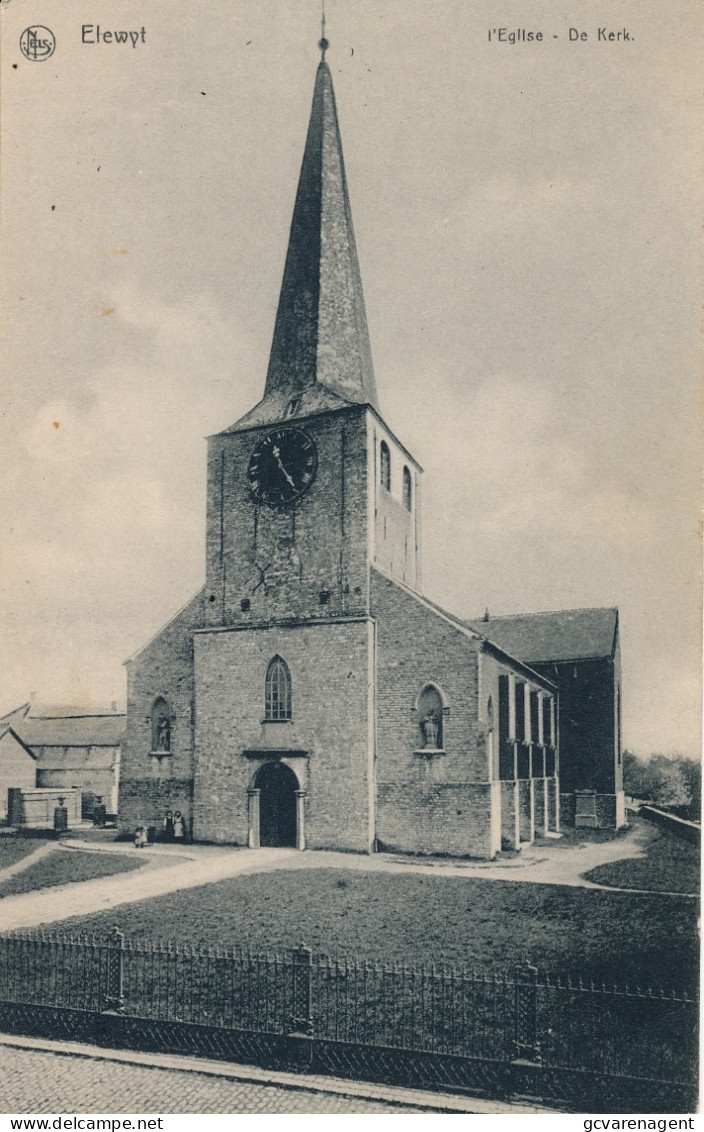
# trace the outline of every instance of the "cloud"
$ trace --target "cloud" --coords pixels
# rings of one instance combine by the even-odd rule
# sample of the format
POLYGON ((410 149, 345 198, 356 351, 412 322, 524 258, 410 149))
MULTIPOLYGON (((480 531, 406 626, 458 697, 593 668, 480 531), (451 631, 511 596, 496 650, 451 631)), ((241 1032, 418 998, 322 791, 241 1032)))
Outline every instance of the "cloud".
POLYGON ((438 389, 434 401, 434 418, 443 421, 442 460, 446 465, 462 468, 462 477, 439 478, 430 489, 445 516, 462 514, 468 536, 512 533, 517 538, 554 544, 575 539, 602 539, 610 542, 647 541, 656 529, 647 497, 631 492, 626 484, 603 473, 588 446, 588 438, 565 417, 565 406, 555 389, 537 378, 525 379, 504 374, 484 380, 462 405, 454 404, 451 389, 438 389))
POLYGON ((0 594, 8 630, 3 665, 7 677, 2 698, 22 700, 40 679, 42 697, 74 695, 94 682, 101 697, 113 698, 122 688, 121 662, 201 584, 204 571, 205 434, 228 426, 256 397, 232 381, 232 369, 238 360, 247 373, 248 341, 223 322, 218 306, 201 297, 172 304, 139 289, 131 278, 122 276, 94 318, 101 318, 101 310, 114 308, 105 342, 106 361, 94 373, 56 382, 63 395, 38 403, 11 442, 4 485, 4 508, 8 519, 0 594), (228 390, 232 417, 223 417, 224 388, 228 390))
POLYGON ((583 175, 575 182, 556 171, 555 176, 539 178, 528 181, 523 177, 505 175, 489 177, 475 188, 470 199, 461 202, 449 220, 448 226, 467 249, 476 247, 478 239, 492 242, 498 233, 504 236, 525 232, 532 239, 539 239, 564 223, 564 219, 577 211, 582 215, 598 206, 600 195, 598 185, 585 180, 583 175))

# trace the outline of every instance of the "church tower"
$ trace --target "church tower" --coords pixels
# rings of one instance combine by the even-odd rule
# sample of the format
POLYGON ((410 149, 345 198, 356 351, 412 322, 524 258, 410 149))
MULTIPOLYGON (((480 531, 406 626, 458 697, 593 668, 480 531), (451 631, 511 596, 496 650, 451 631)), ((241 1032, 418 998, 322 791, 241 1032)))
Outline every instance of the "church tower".
POLYGON ((377 562, 412 588, 419 585, 419 465, 381 420, 331 74, 323 54, 317 73, 263 398, 253 410, 209 442, 207 542, 207 617, 209 625, 253 624, 283 618, 317 619, 369 611, 369 563, 377 562))
POLYGON ((342 844, 347 848, 369 850, 374 842, 374 707, 370 570, 376 564, 411 588, 419 585, 419 465, 384 423, 380 413, 332 79, 323 40, 262 400, 238 422, 209 440, 206 585, 203 629, 195 634, 195 827, 201 838, 250 841, 280 840, 282 822, 299 844, 342 844), (267 793, 284 798, 286 777, 297 800, 298 816, 271 813, 267 793), (232 750, 237 750, 238 788, 228 806, 215 802, 232 776, 232 750), (223 697, 224 684, 232 690, 231 698, 223 697))
POLYGON ((248 414, 208 441, 206 581, 203 589, 128 664, 128 705, 120 793, 120 825, 124 834, 141 824, 161 829, 167 814, 180 811, 196 841, 370 852, 382 847, 403 852, 487 856, 530 835, 536 824, 555 820, 557 792, 556 761, 546 751, 553 685, 510 658, 478 632, 420 595, 420 465, 386 425, 379 407, 333 87, 323 39, 262 399, 248 414), (514 734, 494 735, 508 679, 530 701, 536 721, 527 749, 505 756, 514 734), (531 782, 518 782, 518 770, 527 767, 531 782))

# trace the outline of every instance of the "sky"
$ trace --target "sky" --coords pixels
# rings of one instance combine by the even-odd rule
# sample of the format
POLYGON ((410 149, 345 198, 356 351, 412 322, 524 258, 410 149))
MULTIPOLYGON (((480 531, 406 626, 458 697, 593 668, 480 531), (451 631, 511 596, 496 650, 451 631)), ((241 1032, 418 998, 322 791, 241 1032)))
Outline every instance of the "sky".
MULTIPOLYGON (((327 0, 327 32, 381 407, 388 424, 424 466, 424 592, 460 617, 617 604, 621 614, 624 745, 639 753, 700 751, 700 467, 701 463, 700 244, 703 8, 692 0, 636 0, 581 3, 572 15, 562 4, 443 0, 327 0), (487 33, 499 28, 543 31, 543 42, 501 43, 487 33), (629 41, 598 41, 598 27, 629 32, 629 41), (571 18, 589 38, 570 42, 571 18)), ((124 660, 143 645, 204 582, 205 438, 237 421, 262 395, 318 53, 318 0, 217 0, 209 5, 105 0, 5 0, 2 6, 3 417, 0 710, 7 711, 30 698, 84 706, 125 700, 124 660), (51 27, 57 48, 47 61, 26 60, 19 47, 21 31, 34 23, 51 27), (110 30, 139 31, 138 43, 82 42, 110 30)))

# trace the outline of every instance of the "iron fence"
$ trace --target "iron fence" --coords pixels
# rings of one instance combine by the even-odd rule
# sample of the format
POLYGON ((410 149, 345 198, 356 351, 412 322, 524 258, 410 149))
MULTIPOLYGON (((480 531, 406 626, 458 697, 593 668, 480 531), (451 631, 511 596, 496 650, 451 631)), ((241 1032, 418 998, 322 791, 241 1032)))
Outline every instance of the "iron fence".
POLYGON ((530 1091, 571 1101, 596 1090, 611 1103, 625 1098, 618 1081, 640 1095, 639 1112, 650 1094, 658 1112, 665 1098, 658 1082, 682 1098, 696 1095, 698 1007, 693 995, 554 977, 528 965, 512 971, 403 964, 318 955, 303 946, 287 952, 253 953, 244 950, 126 939, 117 929, 108 937, 23 931, 0 937, 0 1009, 5 1023, 18 1026, 55 1025, 85 1036, 96 1018, 95 1032, 155 1048, 179 1048, 195 1043, 199 1052, 258 1060, 274 1055, 305 1067, 400 1081, 410 1075, 415 1083, 476 1086, 481 1079, 489 1092, 530 1091))

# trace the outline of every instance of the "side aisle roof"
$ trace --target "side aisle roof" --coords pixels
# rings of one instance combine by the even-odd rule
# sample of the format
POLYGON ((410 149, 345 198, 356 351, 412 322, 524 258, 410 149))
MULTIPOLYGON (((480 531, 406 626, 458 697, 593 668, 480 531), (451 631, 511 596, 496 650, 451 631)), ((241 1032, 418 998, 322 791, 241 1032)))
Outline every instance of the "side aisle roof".
POLYGON ((612 658, 615 654, 618 642, 618 608, 610 607, 566 610, 466 621, 467 626, 482 634, 501 648, 529 664, 605 658, 612 658))

